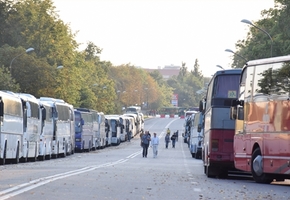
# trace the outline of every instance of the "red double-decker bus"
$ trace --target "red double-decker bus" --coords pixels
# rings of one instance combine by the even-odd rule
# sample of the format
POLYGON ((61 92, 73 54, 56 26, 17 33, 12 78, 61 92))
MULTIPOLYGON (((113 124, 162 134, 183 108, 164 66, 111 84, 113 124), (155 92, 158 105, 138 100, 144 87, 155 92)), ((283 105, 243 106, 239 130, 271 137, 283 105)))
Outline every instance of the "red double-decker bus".
POLYGON ((233 152, 233 141, 235 130, 235 121, 230 118, 230 109, 232 100, 236 100, 238 98, 239 82, 240 75, 242 70, 240 69, 230 69, 216 72, 209 83, 206 96, 205 107, 203 102, 201 102, 200 111, 204 113, 204 136, 202 150, 202 157, 204 165, 204 172, 209 177, 226 177, 228 174, 228 170, 234 169, 233 152))
POLYGON ((249 61, 243 69, 240 80, 239 99, 232 104, 231 114, 232 118, 236 119, 236 129, 234 139, 234 160, 236 168, 251 173, 255 181, 259 183, 269 183, 274 180, 279 181, 290 178, 290 56, 278 57, 249 61))

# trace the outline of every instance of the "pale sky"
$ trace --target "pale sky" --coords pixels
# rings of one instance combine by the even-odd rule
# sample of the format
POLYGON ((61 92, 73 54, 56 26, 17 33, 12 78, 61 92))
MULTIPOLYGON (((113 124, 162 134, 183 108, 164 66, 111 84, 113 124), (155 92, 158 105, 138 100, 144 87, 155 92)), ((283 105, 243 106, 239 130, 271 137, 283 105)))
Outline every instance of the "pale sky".
POLYGON ((92 42, 103 50, 100 56, 101 60, 109 61, 114 65, 129 64, 144 68, 162 68, 167 65, 181 66, 183 61, 189 69, 193 69, 195 59, 198 59, 201 70, 204 76, 211 76, 216 71, 220 69, 215 66, 219 65, 225 68, 230 68, 233 54, 225 51, 225 49, 230 49, 236 52, 235 43, 239 40, 245 39, 246 36, 250 26, 240 21, 244 18, 253 22, 261 19, 261 11, 268 8, 274 7, 274 0, 53 0, 60 19, 70 26, 73 32, 78 31, 76 38, 77 43, 82 43, 80 50, 85 48, 88 41, 92 42))

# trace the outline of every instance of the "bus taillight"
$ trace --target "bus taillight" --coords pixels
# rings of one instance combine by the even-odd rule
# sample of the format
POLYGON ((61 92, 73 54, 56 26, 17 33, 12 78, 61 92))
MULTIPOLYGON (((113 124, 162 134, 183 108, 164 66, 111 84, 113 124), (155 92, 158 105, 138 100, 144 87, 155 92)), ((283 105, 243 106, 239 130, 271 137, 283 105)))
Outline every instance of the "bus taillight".
POLYGON ((215 139, 213 139, 211 143, 211 149, 213 152, 217 152, 219 149, 219 140, 215 139))

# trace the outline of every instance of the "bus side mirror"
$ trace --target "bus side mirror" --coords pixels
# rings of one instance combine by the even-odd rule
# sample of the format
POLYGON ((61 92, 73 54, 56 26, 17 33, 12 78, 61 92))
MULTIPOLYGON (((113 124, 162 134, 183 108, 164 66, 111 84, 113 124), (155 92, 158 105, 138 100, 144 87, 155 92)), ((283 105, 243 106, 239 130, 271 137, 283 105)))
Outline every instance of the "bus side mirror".
POLYGON ((204 108, 203 107, 203 102, 204 101, 200 100, 199 105, 199 111, 202 112, 204 108))
POLYGON ((44 108, 41 109, 42 115, 42 121, 46 120, 46 109, 44 108))
POLYGON ((236 120, 237 118, 237 107, 236 106, 232 106, 230 109, 230 119, 232 120, 236 120))
POLYGON ((201 124, 198 124, 197 132, 201 132, 201 124))
POLYGON ((81 119, 81 125, 84 125, 84 121, 85 120, 81 119))
POLYGON ((4 115, 4 104, 2 100, 2 97, 0 97, 0 117, 3 117, 4 115))

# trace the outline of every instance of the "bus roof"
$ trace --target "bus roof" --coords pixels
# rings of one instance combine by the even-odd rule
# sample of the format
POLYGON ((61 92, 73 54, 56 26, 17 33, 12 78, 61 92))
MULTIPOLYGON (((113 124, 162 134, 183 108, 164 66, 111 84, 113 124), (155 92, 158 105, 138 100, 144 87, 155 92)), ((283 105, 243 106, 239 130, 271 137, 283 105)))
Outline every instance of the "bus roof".
POLYGON ((254 60, 248 61, 247 65, 243 68, 249 67, 248 66, 263 65, 261 64, 276 63, 281 62, 290 61, 290 55, 286 55, 288 56, 282 56, 270 58, 266 58, 254 60))
POLYGON ((220 70, 216 72, 214 76, 228 74, 241 74, 242 68, 238 68, 234 69, 230 69, 220 70))

